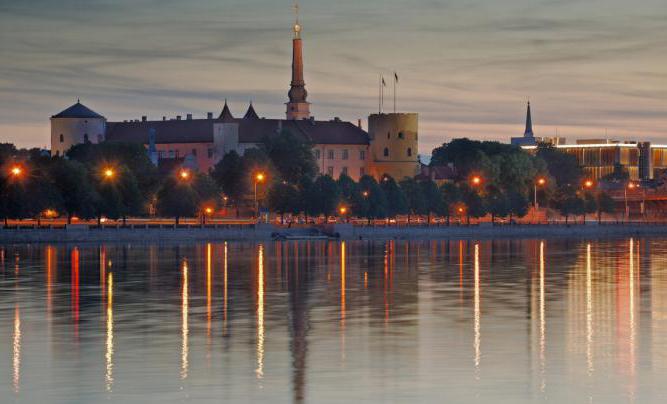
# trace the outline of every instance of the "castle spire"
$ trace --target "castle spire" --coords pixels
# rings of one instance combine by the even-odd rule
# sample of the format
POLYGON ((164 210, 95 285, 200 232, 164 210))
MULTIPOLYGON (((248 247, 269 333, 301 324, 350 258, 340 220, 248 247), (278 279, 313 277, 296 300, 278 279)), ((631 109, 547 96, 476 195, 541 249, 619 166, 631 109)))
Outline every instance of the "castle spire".
POLYGON ((528 101, 527 107, 526 128, 524 133, 524 137, 534 137, 532 125, 532 119, 531 112, 530 101, 528 101))
POLYGON ((288 93, 289 100, 287 107, 286 115, 288 120, 310 118, 309 105, 307 98, 308 93, 305 88, 302 45, 301 32, 302 28, 299 21, 299 6, 297 1, 294 5, 295 17, 295 23, 293 27, 294 36, 293 41, 292 78, 289 92, 288 93))

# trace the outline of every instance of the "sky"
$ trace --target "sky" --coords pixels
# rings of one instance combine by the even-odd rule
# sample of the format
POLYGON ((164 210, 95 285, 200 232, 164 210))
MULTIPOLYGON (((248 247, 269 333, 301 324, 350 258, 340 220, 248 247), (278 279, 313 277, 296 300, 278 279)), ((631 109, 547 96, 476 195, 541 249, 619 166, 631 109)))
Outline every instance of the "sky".
MULTIPOLYGON (((398 111, 420 113, 420 153, 429 155, 432 148, 457 137, 505 141, 523 134, 526 102, 530 98, 536 137, 558 135, 573 140, 579 138, 606 138, 667 143, 667 8, 662 0, 302 0, 300 6, 303 31, 306 84, 312 113, 318 120, 337 117, 354 122, 378 110, 378 76, 383 73, 387 79, 384 110, 393 111, 393 71, 398 72, 398 111)), ((0 0, 0 142, 12 142, 21 147, 49 145, 49 117, 72 105, 77 99, 109 120, 139 119, 144 114, 153 120, 191 113, 196 117, 219 112, 227 98, 233 113, 241 116, 251 100, 260 116, 283 117, 289 85, 291 57, 292 0, 0 0)))

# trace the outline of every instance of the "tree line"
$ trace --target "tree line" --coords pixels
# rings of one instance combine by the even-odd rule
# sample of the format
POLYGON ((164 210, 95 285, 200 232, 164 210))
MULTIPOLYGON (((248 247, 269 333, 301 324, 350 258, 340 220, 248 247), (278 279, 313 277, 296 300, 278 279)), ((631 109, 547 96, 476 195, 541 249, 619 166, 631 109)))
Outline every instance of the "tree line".
POLYGON ((42 218, 49 212, 67 217, 69 223, 73 217, 88 219, 139 217, 154 213, 178 220, 183 217, 205 216, 205 212, 214 211, 224 205, 235 210, 237 215, 253 206, 255 194, 259 205, 283 217, 288 214, 303 215, 307 218, 338 215, 371 219, 391 218, 401 215, 426 217, 430 223, 432 216, 445 217, 448 223, 453 216, 469 219, 490 215, 493 221, 500 217, 524 217, 536 195, 539 206, 555 208, 564 216, 613 212, 613 202, 607 194, 580 187, 583 176, 575 158, 548 146, 540 146, 534 155, 502 143, 456 139, 433 150, 431 166, 448 165, 455 169, 455 177, 440 186, 429 178, 411 178, 395 179, 386 175, 377 180, 370 176, 363 176, 357 182, 344 175, 337 179, 320 174, 313 153, 313 146, 307 139, 285 130, 279 136, 266 136, 257 147, 246 150, 242 156, 233 151, 227 153, 208 174, 179 167, 162 173, 149 160, 143 145, 123 143, 80 144, 72 147, 64 158, 45 155, 38 150, 18 150, 10 144, 0 145, 0 219, 42 218), (258 181, 257 173, 262 173, 262 182, 258 181), (537 178, 544 182, 537 186, 537 178))

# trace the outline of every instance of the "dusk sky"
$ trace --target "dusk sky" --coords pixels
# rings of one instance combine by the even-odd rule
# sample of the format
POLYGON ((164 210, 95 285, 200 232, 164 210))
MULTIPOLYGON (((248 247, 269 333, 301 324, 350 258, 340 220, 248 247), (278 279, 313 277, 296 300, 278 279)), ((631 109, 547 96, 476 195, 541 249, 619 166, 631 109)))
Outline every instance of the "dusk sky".
MULTIPOLYGON (((384 73, 388 81, 385 110, 392 110, 391 79, 394 69, 399 75, 398 110, 420 113, 421 153, 429 154, 432 147, 457 136, 506 141, 523 133, 526 99, 531 98, 536 136, 560 135, 569 138, 600 138, 633 139, 667 143, 667 8, 662 0, 363 0, 305 0, 301 1, 306 79, 313 115, 319 120, 338 116, 351 122, 377 111, 378 74, 384 73)), ((290 77, 292 0, 44 0, 14 1, 0 0, 0 142, 13 142, 20 146, 46 146, 49 142, 49 117, 74 103, 79 96, 82 102, 110 120, 135 119, 147 114, 151 120, 191 113, 201 118, 209 111, 218 114, 226 97, 234 114, 242 114, 251 99, 261 117, 283 117, 290 77)))

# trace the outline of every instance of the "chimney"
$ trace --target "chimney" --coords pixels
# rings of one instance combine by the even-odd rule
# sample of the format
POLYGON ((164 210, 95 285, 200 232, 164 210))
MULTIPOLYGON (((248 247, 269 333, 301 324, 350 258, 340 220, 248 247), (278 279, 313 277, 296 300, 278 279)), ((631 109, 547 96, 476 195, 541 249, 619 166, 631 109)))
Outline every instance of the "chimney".
POLYGON ((192 113, 191 115, 190 113, 186 115, 186 119, 188 120, 192 120, 192 113))
POLYGON ((213 113, 211 112, 207 112, 207 119, 211 120, 212 118, 213 120, 213 113))
POLYGON ((362 120, 360 119, 358 119, 358 127, 359 129, 363 129, 362 126, 362 120))
POLYGON ((163 116, 162 119, 164 121, 166 121, 166 116, 163 116))
POLYGON ((142 122, 146 122, 147 120, 147 116, 142 116, 142 122))
POLYGON ((181 120, 181 116, 179 115, 177 115, 176 118, 176 120, 181 120))

